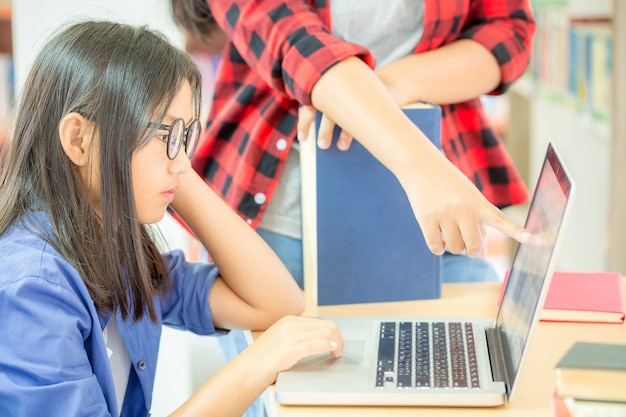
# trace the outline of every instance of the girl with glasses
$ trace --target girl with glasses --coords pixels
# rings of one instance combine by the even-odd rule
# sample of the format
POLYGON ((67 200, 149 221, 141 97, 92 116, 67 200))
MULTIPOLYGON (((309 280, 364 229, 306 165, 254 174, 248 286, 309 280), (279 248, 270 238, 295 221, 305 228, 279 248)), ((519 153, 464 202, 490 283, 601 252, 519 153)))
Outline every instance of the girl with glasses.
POLYGON ((149 414, 162 324, 207 335, 225 333, 231 328, 268 330, 247 349, 204 384, 174 415, 240 415, 277 375, 308 354, 326 352, 339 357, 344 343, 334 323, 288 315, 301 314, 304 304, 301 292, 284 265, 254 231, 217 196, 191 168, 190 159, 199 135, 200 74, 188 57, 153 31, 117 23, 89 21, 74 24, 59 32, 44 46, 33 65, 20 98, 13 135, 2 152, 0 179, 0 416, 145 416, 149 414), (160 221, 171 204, 211 254, 214 263, 190 264, 179 250, 160 254, 148 225, 160 221))

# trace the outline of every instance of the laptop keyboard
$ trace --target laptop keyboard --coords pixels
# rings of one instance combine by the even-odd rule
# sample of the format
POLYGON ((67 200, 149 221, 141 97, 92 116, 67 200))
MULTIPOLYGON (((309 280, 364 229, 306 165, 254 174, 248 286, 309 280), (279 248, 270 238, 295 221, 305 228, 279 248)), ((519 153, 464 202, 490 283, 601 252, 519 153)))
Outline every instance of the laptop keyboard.
POLYGON ((376 387, 381 388, 391 387, 424 389, 428 388, 445 389, 474 389, 480 387, 472 324, 470 322, 381 322, 380 326, 378 358, 376 378, 376 387))

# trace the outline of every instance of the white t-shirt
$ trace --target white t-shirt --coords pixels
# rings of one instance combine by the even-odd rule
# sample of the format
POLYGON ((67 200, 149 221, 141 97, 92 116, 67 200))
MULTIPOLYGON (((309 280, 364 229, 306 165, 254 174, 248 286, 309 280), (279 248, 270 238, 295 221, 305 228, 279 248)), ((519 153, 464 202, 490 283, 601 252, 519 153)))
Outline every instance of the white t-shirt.
MULTIPOLYGON (((373 53, 378 67, 412 54, 423 33, 423 20, 424 6, 423 1, 413 0, 330 0, 332 34, 341 39, 364 46, 373 53)), ((287 161, 276 190, 266 209, 259 226, 260 228, 301 240, 301 190, 299 158, 299 144, 294 141, 289 153, 287 161)))
POLYGON ((103 332, 112 371, 119 413, 121 413, 124 398, 129 378, 131 363, 129 356, 118 329, 116 317, 112 316, 103 332))

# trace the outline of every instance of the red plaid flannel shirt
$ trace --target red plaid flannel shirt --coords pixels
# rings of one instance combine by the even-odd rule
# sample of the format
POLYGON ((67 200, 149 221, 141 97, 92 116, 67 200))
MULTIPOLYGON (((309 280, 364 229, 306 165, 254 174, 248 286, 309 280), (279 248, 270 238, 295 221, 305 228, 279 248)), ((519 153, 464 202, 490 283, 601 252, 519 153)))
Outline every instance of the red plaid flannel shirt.
MULTIPOLYGON (((359 56, 373 67, 373 57, 365 48, 334 38, 330 32, 330 13, 328 0, 207 0, 216 20, 229 36, 216 79, 214 98, 202 141, 192 161, 193 166, 225 201, 253 226, 257 227, 265 207, 275 190, 296 131, 298 103, 311 104, 311 89, 328 68, 350 56, 359 56)), ((481 43, 494 54, 501 68, 502 83, 492 94, 500 94, 525 71, 529 61, 535 25, 528 0, 425 0, 424 34, 415 49, 415 54, 430 50, 462 38, 469 38, 481 43)), ((442 146, 446 155, 482 192, 495 205, 503 207, 528 200, 528 190, 516 170, 502 142, 490 127, 479 100, 442 106, 442 146)))

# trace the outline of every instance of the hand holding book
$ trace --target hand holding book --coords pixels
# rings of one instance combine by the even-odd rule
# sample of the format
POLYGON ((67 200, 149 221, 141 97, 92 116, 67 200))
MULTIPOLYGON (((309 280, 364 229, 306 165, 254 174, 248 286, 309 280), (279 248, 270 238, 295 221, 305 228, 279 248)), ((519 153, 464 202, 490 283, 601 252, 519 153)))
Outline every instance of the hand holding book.
MULTIPOLYGON (((441 293, 441 259, 429 251, 405 193, 392 173, 357 141, 351 142, 348 151, 341 151, 334 144, 327 149, 316 147, 316 130, 312 129, 310 138, 301 144, 303 247, 305 290, 317 304, 323 305, 439 298, 441 293)), ((435 146, 440 147, 441 108, 421 102, 420 104, 402 109, 405 115, 428 136, 435 146)), ((334 129, 333 142, 338 141, 339 129, 334 129)), ((317 112, 315 127, 321 122, 322 114, 317 112)))
POLYGON ((465 252, 470 257, 481 255, 486 240, 481 226, 488 225, 523 243, 529 242, 530 236, 525 229, 504 215, 497 207, 490 203, 466 175, 429 141, 427 136, 404 115, 382 83, 365 63, 354 56, 330 67, 317 82, 311 91, 311 104, 351 134, 398 179, 410 202, 414 216, 420 225, 428 248, 433 254, 440 255, 446 250, 453 253, 465 252), (350 94, 341 94, 349 90, 350 94))

